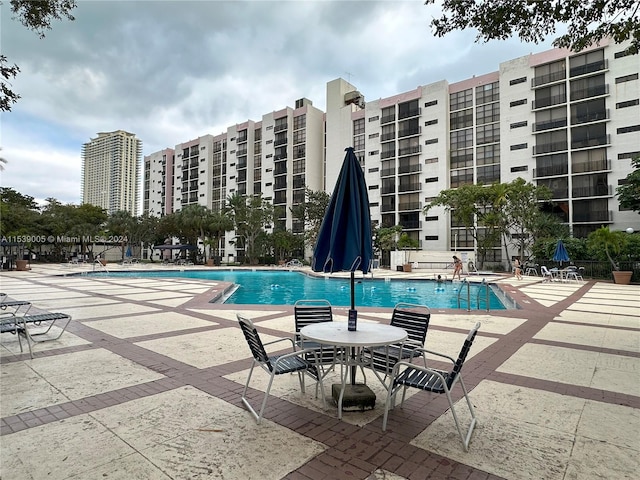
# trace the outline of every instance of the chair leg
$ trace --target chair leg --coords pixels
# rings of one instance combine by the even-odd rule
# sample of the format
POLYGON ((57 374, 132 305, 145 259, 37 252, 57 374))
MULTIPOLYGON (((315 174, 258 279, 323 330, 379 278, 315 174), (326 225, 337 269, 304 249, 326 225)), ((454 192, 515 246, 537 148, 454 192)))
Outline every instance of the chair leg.
POLYGON ((466 436, 463 432, 450 394, 450 390, 445 386, 445 393, 449 403, 450 407, 456 426, 458 432, 462 442, 465 452, 467 452, 471 436, 477 421, 473 407, 470 400, 465 386, 461 376, 458 377, 458 378, 468 407, 471 415, 471 420, 469 428, 466 433, 466 436))

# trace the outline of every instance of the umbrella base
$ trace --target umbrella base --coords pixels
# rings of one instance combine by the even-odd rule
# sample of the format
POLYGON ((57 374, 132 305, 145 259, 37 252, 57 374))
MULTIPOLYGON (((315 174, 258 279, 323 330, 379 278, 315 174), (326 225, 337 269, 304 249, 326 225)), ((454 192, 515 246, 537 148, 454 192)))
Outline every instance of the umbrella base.
MULTIPOLYGON (((375 408, 376 395, 366 384, 346 384, 342 402, 342 410, 358 410, 362 411, 375 408)), ((339 399, 342 386, 341 384, 332 384, 332 396, 337 405, 339 399)))

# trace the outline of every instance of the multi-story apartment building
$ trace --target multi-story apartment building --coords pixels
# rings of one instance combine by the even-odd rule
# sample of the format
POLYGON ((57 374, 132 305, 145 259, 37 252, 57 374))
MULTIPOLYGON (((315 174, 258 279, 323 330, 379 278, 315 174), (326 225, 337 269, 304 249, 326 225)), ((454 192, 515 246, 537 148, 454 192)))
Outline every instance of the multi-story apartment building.
MULTIPOLYGON (((260 194, 274 205, 274 222, 266 230, 287 229, 300 234, 304 229, 303 222, 293 217, 292 207, 304 201, 305 187, 321 191, 324 187, 323 149, 324 145, 324 112, 314 107, 308 99, 296 100, 295 108, 290 107, 264 114, 259 122, 248 120, 243 123, 228 127, 225 133, 214 136, 208 135, 177 145, 173 171, 167 166, 165 175, 173 177, 174 193, 172 211, 177 211, 189 204, 202 204, 218 212, 225 206, 227 198, 235 194, 248 195, 260 194)), ((236 249, 235 232, 230 232, 217 250, 223 256, 242 258, 243 252, 236 249)), ((168 195, 168 184, 158 179, 147 182, 145 177, 144 190, 144 200, 160 197, 161 185, 165 187, 164 196, 168 195)), ((152 158, 160 159, 164 155, 162 150, 147 157, 151 171, 152 158)), ((156 214, 150 201, 144 212, 156 214)))
POLYGON ((120 130, 112 132, 104 133, 98 133, 98 136, 82 146, 82 202, 95 205, 107 210, 110 215, 119 210, 127 211, 134 215, 138 215, 138 203, 141 154, 142 156, 142 143, 134 134, 120 130))
MULTIPOLYGON (((340 79, 330 82, 327 89, 327 184, 333 182, 341 159, 339 148, 347 139, 359 150, 369 189, 372 219, 384 226, 400 224, 409 235, 418 240, 422 250, 474 250, 474 240, 464 227, 455 224, 442 208, 433 208, 425 216, 422 209, 442 190, 472 183, 510 182, 518 177, 550 188, 553 194, 553 211, 579 238, 604 224, 623 229, 637 226, 637 214, 619 210, 615 189, 631 170, 630 159, 640 153, 640 63, 637 55, 624 55, 625 46, 605 43, 577 54, 557 49, 504 62, 498 71, 451 84, 443 81, 358 106, 351 98, 362 96, 355 87, 340 79)), ((497 247, 487 261, 502 262, 502 249, 497 247)))
MULTIPOLYGON (((302 222, 292 216, 291 207, 304 199, 304 187, 332 191, 348 146, 353 146, 365 172, 373 221, 383 226, 399 225, 427 251, 474 251, 474 238, 441 207, 433 207, 425 216, 424 209, 440 191, 472 183, 509 182, 519 177, 548 187, 553 193, 552 212, 568 225, 575 236, 584 236, 604 224, 616 229, 638 228, 636 213, 620 210, 614 191, 631 170, 631 158, 640 153, 640 63, 638 55, 623 55, 626 46, 604 42, 579 53, 556 49, 503 62, 496 71, 453 83, 442 80, 410 91, 366 103, 357 87, 340 78, 327 83, 325 114, 303 98, 295 106, 264 115, 260 122, 248 121, 228 128, 225 133, 177 146, 174 210, 193 202, 219 209, 231 193, 261 194, 276 207, 274 226, 302 232, 302 222), (188 177, 183 163, 188 160, 188 177)), ((502 263, 503 250, 498 246, 485 260, 502 263)), ((222 247, 229 254, 236 254, 231 231, 222 247)))
POLYGON ((173 197, 174 193, 173 184, 173 168, 175 153, 174 149, 168 148, 144 157, 143 212, 147 213, 152 216, 160 217, 173 212, 173 197))

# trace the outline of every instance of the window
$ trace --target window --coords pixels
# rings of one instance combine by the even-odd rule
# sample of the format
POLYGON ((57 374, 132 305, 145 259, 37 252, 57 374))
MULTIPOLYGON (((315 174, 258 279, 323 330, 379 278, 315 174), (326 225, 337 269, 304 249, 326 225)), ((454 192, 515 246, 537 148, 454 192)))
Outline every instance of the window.
POLYGON ((511 145, 509 150, 513 151, 517 150, 526 149, 528 145, 527 143, 522 143, 520 144, 511 145))
POLYGON ((473 130, 469 128, 468 129, 450 132, 450 144, 451 150, 456 150, 471 147, 473 146, 473 130))
POLYGON ((418 99, 398 104, 398 119, 402 119, 410 117, 418 116, 420 113, 419 102, 418 99))
POLYGON ((298 116, 294 117, 294 130, 298 130, 306 127, 306 114, 303 114, 298 116))
POLYGON ((473 125, 473 112, 470 108, 465 110, 461 110, 454 112, 450 113, 450 130, 456 130, 469 127, 473 125))
POLYGON ((490 184, 500 180, 500 164, 495 164, 493 165, 483 166, 477 168, 477 183, 490 184))
POLYGON ((438 221, 439 217, 437 216, 426 216, 425 219, 425 221, 438 221))
POLYGON ((425 183, 437 183, 438 181, 438 177, 430 177, 425 179, 425 183))
POLYGON ((425 141, 425 145, 433 144, 438 143, 438 138, 432 138, 434 139, 429 139, 425 141))
POLYGON ((438 163, 438 158, 436 157, 432 158, 429 158, 424 160, 424 162, 425 164, 438 163))
POLYGON ((639 77, 639 73, 634 73, 636 74, 632 74, 620 77, 615 78, 615 83, 617 84, 626 82, 634 80, 637 80, 639 77))
POLYGON ((377 121, 379 120, 379 116, 373 116, 368 119, 369 122, 377 121))
POLYGON ((368 136, 369 139, 371 139, 379 137, 380 134, 378 133, 373 133, 368 136))
POLYGON ((500 163, 500 144, 492 144, 478 147, 476 151, 476 161, 478 165, 492 164, 496 163, 500 163))
POLYGON ((622 127, 617 129, 617 133, 620 134, 635 132, 640 131, 640 125, 632 125, 634 126, 622 127))
POLYGON ((616 59, 624 57, 630 55, 632 55, 632 53, 627 50, 623 50, 625 51, 616 52, 614 55, 615 60, 616 59))
POLYGON ((458 110, 471 107, 473 103, 473 93, 472 89, 468 89, 463 91, 450 94, 450 111, 458 110))
POLYGON ((353 121, 353 132, 354 136, 357 135, 364 134, 365 132, 365 125, 364 118, 360 119, 358 119, 353 121))
POLYGON ((630 159, 640 155, 640 151, 635 151, 633 152, 626 152, 618 154, 617 158, 620 160, 626 159, 630 159))
POLYGON ((433 101, 425 102, 424 106, 426 107, 429 107, 434 106, 438 104, 438 100, 431 100, 433 101))
POLYGON ((521 172, 528 171, 528 166, 516 166, 518 167, 513 167, 509 170, 513 173, 517 172, 521 172))
POLYGON ((375 151, 370 151, 369 154, 369 156, 377 155, 379 154, 379 150, 373 150, 375 151))
POLYGON ((624 108, 632 106, 639 105, 640 102, 639 99, 636 99, 632 100, 616 103, 616 109, 620 108, 624 108))
POLYGON ((500 127, 498 123, 481 126, 476 127, 477 141, 475 142, 479 145, 489 143, 494 143, 500 141, 500 127))
POLYGON ((525 76, 526 77, 521 77, 514 79, 510 80, 510 85, 515 85, 517 84, 526 82, 527 77, 525 76))
POLYGON ((519 100, 511 101, 510 103, 510 107, 512 107, 527 104, 527 99, 521 99, 519 100))
POLYGON ((368 188, 370 190, 377 190, 379 189, 379 185, 369 185, 368 188))
POLYGON ((498 122, 500 119, 500 112, 499 103, 493 103, 480 106, 476 108, 476 123, 479 125, 489 123, 498 122))
POLYGON ((427 235, 423 238, 426 240, 428 240, 437 241, 439 237, 436 235, 427 235))
POLYGON ((433 119, 435 120, 430 120, 425 122, 425 126, 434 125, 438 123, 438 119, 433 119))
POLYGON ((469 184, 473 184, 473 169, 468 167, 467 169, 455 170, 450 171, 450 184, 451 188, 455 188, 460 186, 469 184))
POLYGON ((510 128, 513 129, 518 128, 525 127, 528 125, 528 121, 520 121, 522 122, 517 122, 510 124, 510 128))
POLYGON ((369 174, 370 173, 374 173, 379 171, 379 168, 377 167, 373 168, 368 169, 369 174))
POLYGON ((495 82, 493 83, 476 87, 476 103, 477 105, 493 102, 497 102, 499 99, 499 82, 495 82))

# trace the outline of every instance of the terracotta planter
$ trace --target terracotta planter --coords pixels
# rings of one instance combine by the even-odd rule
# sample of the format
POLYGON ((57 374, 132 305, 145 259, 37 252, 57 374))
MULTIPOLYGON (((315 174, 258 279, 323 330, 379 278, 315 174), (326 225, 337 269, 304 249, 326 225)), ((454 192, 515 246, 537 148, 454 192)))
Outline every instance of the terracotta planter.
POLYGON ((409 263, 407 263, 403 265, 403 271, 406 272, 412 272, 412 265, 409 263))
POLYGON ((108 261, 104 259, 100 259, 99 261, 102 266, 106 266, 107 262, 108 261))
POLYGON ((214 266, 214 259, 210 258, 206 261, 207 266, 214 266))
POLYGON ((631 271, 614 271, 612 272, 614 279, 614 283, 619 284, 626 285, 630 284, 631 279, 633 272, 631 271))
POLYGON ((28 271, 29 269, 27 260, 16 260, 16 270, 21 271, 28 271))

